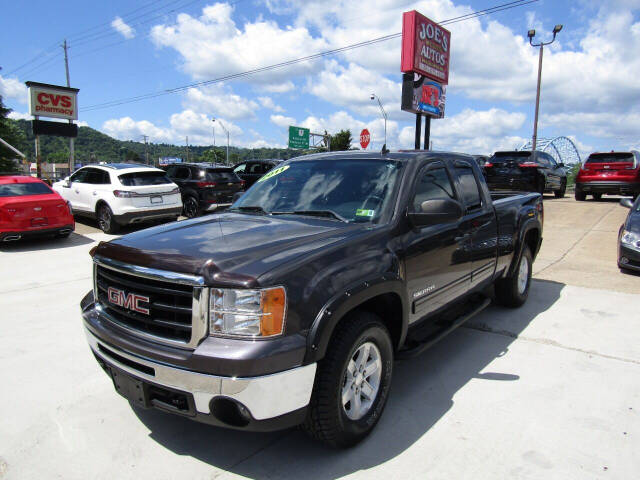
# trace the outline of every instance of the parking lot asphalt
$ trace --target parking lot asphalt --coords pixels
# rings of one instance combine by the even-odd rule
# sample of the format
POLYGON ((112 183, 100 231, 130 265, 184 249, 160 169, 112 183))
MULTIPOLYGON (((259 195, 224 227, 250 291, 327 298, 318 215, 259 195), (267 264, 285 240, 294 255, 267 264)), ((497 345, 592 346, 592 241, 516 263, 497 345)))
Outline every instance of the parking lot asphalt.
POLYGON ((640 467, 640 338, 637 310, 640 305, 640 277, 620 273, 615 265, 616 233, 627 211, 613 202, 580 202, 545 198, 545 241, 534 267, 535 275, 528 304, 516 311, 492 306, 419 357, 396 363, 389 404, 378 426, 367 440, 349 451, 335 451, 316 444, 294 429, 266 435, 218 429, 154 411, 136 410, 116 394, 111 383, 91 355, 81 327, 78 302, 91 287, 91 265, 87 253, 96 241, 114 237, 80 227, 68 240, 18 243, 0 247, 0 383, 3 416, 0 422, 0 479, 101 479, 247 478, 322 479, 332 478, 383 479, 465 478, 626 479, 635 477, 640 467))

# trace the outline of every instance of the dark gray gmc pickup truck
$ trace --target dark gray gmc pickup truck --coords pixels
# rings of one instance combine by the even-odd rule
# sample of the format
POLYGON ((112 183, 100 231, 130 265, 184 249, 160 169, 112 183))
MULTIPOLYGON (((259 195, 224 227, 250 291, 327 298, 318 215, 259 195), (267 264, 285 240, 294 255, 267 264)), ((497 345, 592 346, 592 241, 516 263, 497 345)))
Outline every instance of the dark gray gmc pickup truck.
POLYGON ((390 390, 394 359, 418 354, 489 304, 490 299, 515 308, 527 300, 533 263, 542 241, 543 206, 540 194, 491 194, 474 159, 468 155, 420 151, 391 153, 347 152, 303 156, 283 163, 256 182, 225 212, 139 231, 93 248, 94 287, 80 303, 87 337, 97 361, 111 377, 117 391, 136 406, 163 410, 217 426, 258 431, 274 430, 300 425, 315 438, 336 447, 354 445, 371 431, 381 416, 390 390))

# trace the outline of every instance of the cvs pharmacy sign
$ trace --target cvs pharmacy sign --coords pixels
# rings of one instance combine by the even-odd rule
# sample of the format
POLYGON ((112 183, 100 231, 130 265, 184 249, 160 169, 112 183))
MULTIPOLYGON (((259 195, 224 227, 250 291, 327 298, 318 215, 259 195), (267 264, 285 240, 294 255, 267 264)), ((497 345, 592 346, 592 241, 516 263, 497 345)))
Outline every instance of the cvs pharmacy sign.
POLYGON ((78 118, 77 109, 77 95, 78 89, 40 83, 34 82, 26 82, 29 93, 29 114, 36 116, 59 118, 71 120, 75 120, 78 118))

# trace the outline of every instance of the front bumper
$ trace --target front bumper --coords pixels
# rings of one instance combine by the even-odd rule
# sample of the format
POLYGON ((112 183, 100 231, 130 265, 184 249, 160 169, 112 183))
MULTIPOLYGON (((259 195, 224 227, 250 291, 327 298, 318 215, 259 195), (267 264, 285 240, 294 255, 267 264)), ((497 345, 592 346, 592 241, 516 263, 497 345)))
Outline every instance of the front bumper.
POLYGON ((640 250, 628 247, 622 244, 618 241, 619 245, 618 250, 618 267, 630 270, 640 271, 640 250))
POLYGON ((312 392, 316 369, 315 363, 269 375, 242 378, 215 376, 173 367, 130 354, 105 343, 85 328, 85 332, 91 349, 96 358, 115 381, 115 376, 124 374, 140 384, 144 389, 157 389, 185 397, 184 408, 180 409, 165 402, 155 400, 145 401, 142 396, 135 398, 128 396, 129 400, 143 407, 153 407, 173 413, 181 414, 202 422, 225 427, 257 431, 268 431, 281 429, 296 425, 303 421, 312 392), (229 415, 229 408, 237 410, 229 415))
POLYGON ((179 216, 182 212, 182 206, 158 209, 148 210, 136 210, 113 216, 117 223, 123 225, 148 221, 163 218, 174 218, 179 216))
POLYGON ((640 183, 636 182, 614 181, 590 181, 588 182, 576 182, 576 190, 586 193, 614 194, 621 195, 631 195, 640 193, 640 183))

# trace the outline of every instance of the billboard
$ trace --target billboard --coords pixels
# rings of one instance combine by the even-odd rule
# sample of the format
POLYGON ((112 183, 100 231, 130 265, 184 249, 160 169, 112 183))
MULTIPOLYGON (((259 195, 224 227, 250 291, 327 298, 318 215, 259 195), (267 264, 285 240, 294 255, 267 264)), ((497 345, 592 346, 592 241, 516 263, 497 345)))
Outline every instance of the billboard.
POLYGON ((448 84, 451 41, 451 36, 450 32, 433 21, 414 10, 403 14, 402 43, 401 71, 405 73, 413 72, 423 75, 432 80, 444 85, 448 84))
POLYGON ((168 165, 178 163, 182 163, 184 159, 177 157, 159 157, 159 165, 168 165))
POLYGON ((34 116, 38 116, 64 119, 69 120, 77 120, 78 116, 77 107, 77 93, 79 89, 27 81, 29 104, 29 113, 34 116))
POLYGON ((402 94, 402 100, 401 109, 408 112, 426 115, 436 118, 443 118, 445 113, 446 95, 446 85, 431 80, 426 77, 412 73, 403 73, 402 94))

